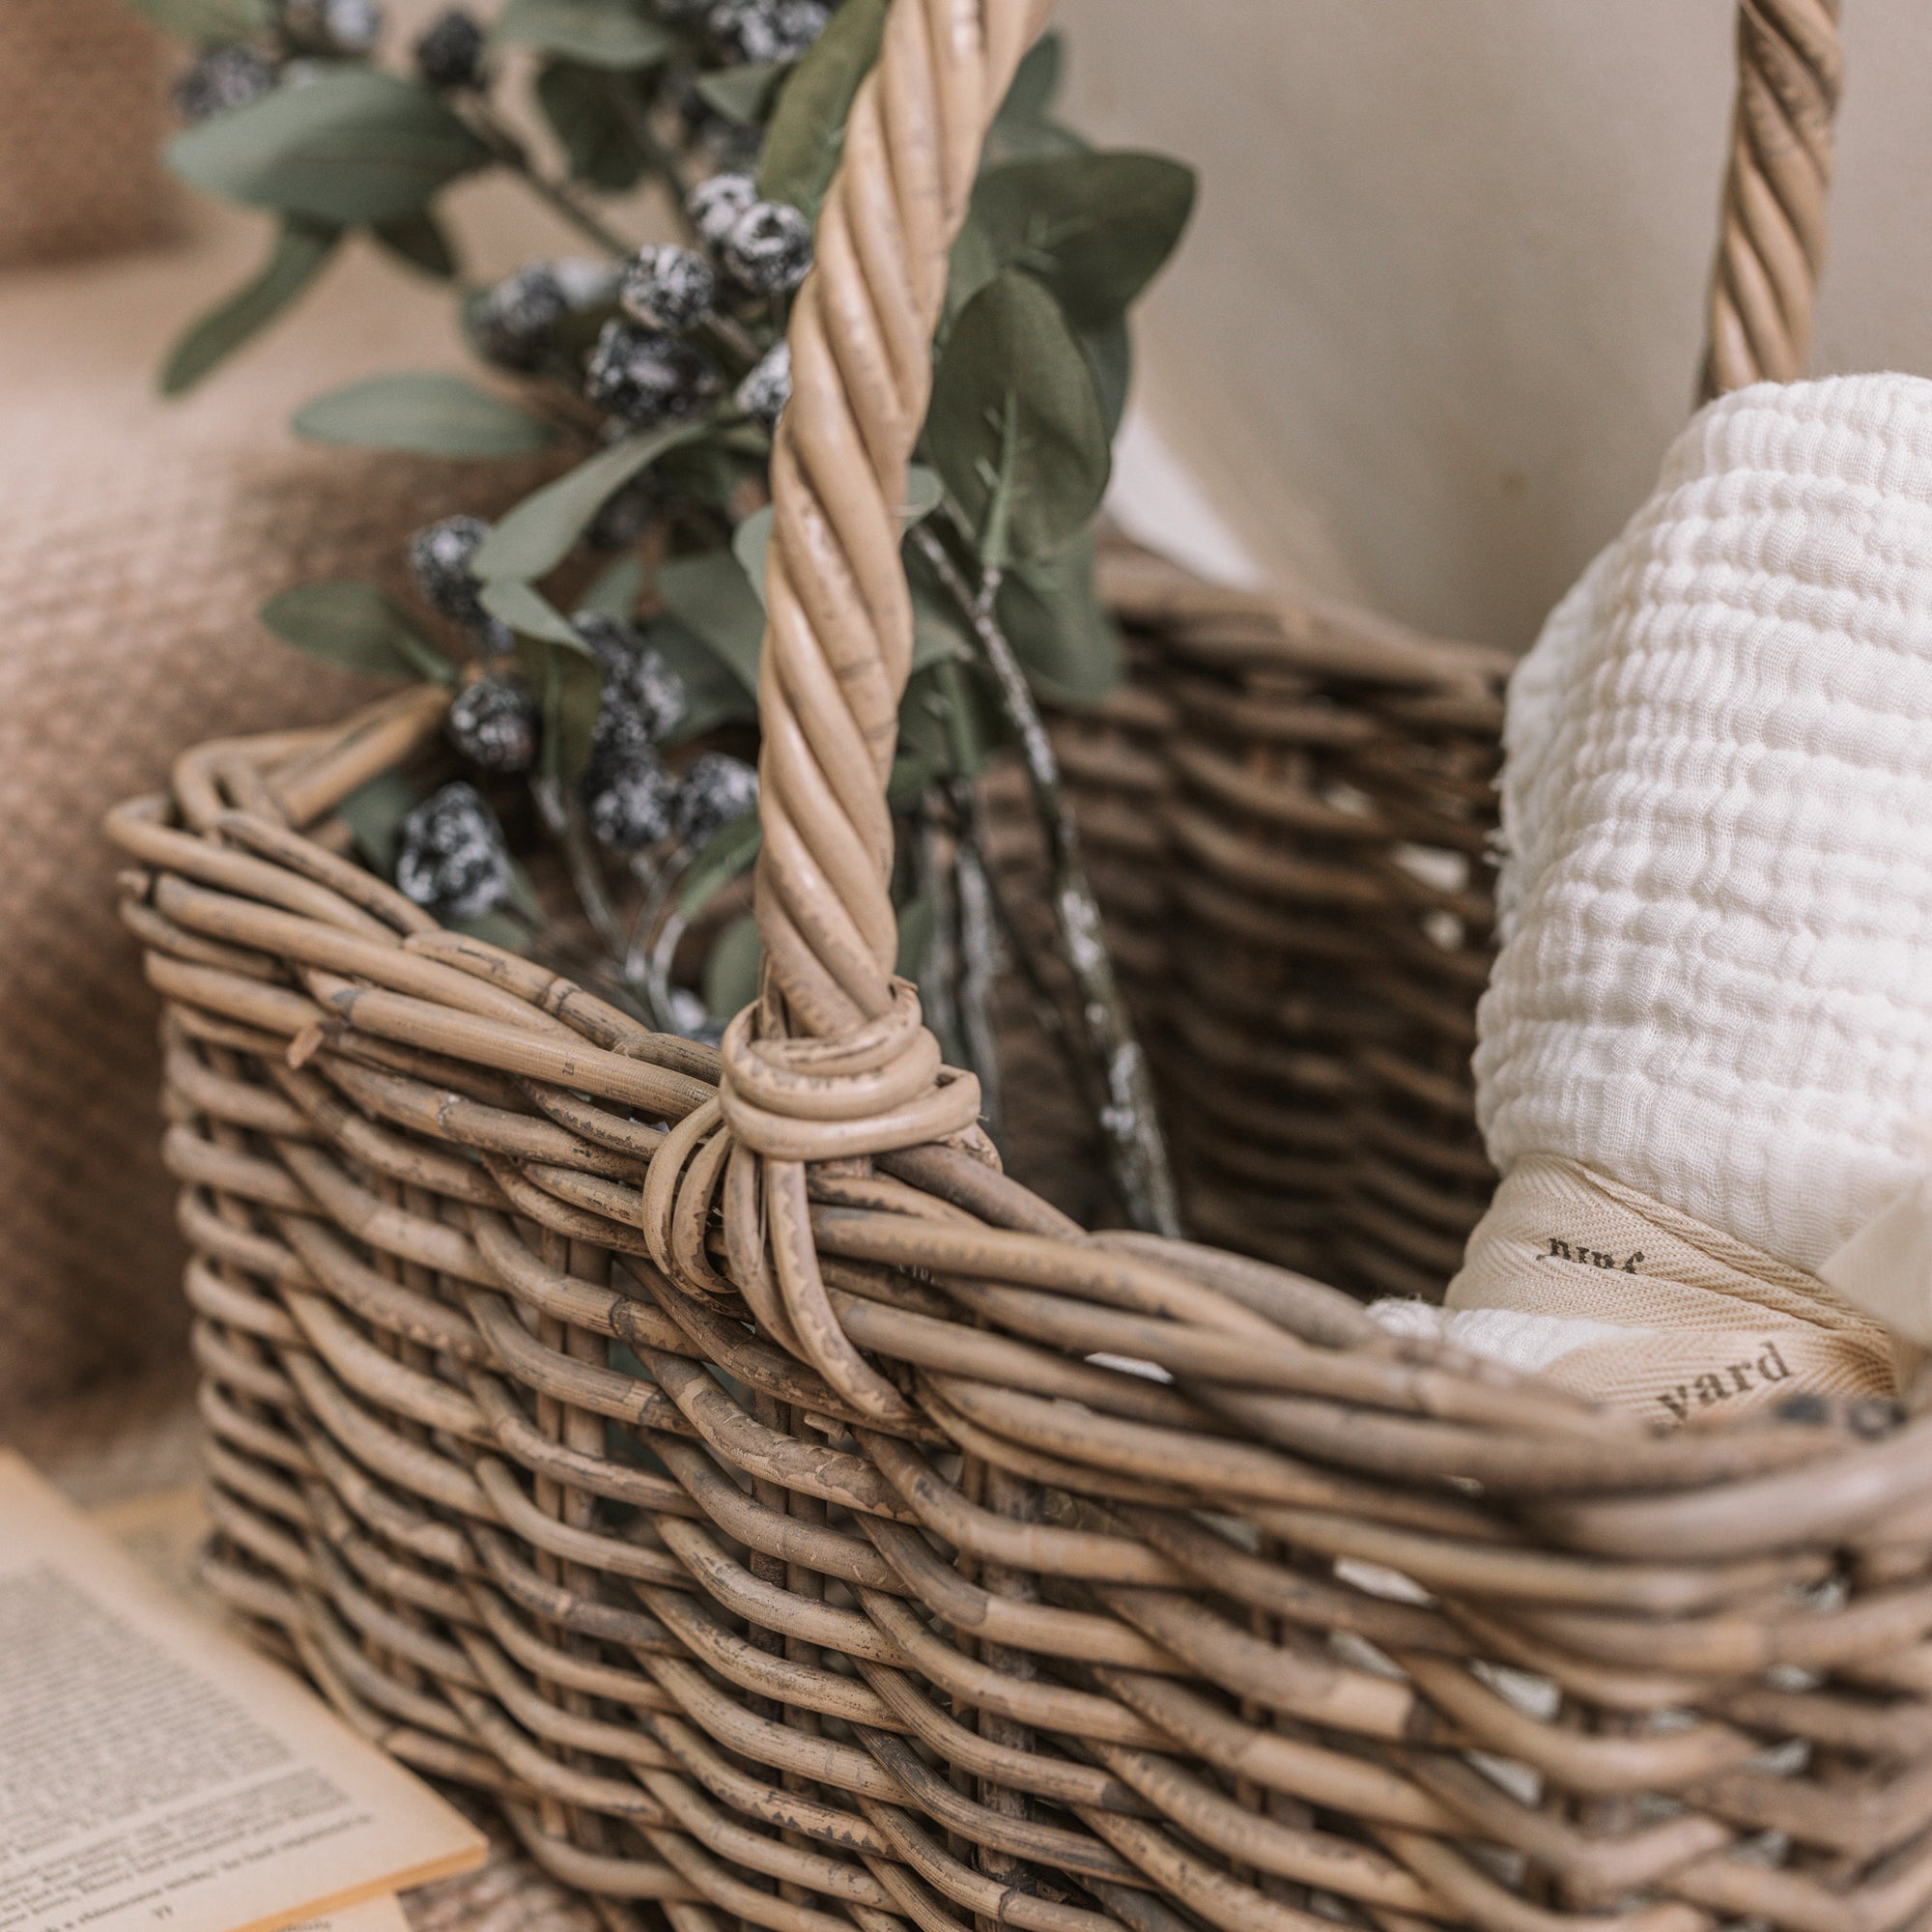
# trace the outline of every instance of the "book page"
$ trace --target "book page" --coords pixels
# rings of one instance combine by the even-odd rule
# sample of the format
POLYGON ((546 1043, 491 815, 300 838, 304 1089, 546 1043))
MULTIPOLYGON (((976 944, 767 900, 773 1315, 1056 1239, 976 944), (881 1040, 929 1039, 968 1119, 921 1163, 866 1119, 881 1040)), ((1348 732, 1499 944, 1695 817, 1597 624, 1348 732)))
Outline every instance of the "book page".
POLYGON ((334 1913, 337 1932, 373 1932, 401 1918, 384 1894, 481 1864, 487 1847, 481 1833, 419 1780, 350 1730, 292 1676, 186 1605, 54 1492, 17 1457, 0 1454, 0 1932, 271 1932, 334 1913), (343 1923, 348 1906, 377 1915, 343 1923))

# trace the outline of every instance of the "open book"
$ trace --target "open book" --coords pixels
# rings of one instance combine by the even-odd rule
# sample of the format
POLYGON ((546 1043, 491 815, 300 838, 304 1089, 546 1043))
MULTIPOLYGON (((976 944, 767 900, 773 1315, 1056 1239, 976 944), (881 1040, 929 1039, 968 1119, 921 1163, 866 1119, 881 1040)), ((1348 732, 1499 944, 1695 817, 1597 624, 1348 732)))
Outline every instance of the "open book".
POLYGON ((292 1676, 192 1609, 55 1493, 19 1458, 0 1453, 0 1932, 273 1932, 328 1915, 334 1932, 392 1932, 404 1922, 389 1893, 479 1865, 487 1841, 460 1812, 346 1726, 292 1676))

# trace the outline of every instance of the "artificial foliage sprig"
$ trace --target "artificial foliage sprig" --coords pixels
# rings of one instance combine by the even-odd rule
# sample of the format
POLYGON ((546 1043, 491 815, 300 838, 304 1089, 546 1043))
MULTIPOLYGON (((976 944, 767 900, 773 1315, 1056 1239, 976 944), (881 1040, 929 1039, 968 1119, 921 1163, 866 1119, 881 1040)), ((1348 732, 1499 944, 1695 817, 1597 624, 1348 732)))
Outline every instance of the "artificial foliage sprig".
MULTIPOLYGON (((167 151, 173 170, 202 191, 274 214, 275 236, 261 270, 188 328, 163 364, 163 388, 188 389, 295 302, 355 236, 450 287, 479 374, 392 372, 314 398, 294 419, 306 439, 483 464, 547 453, 555 473, 494 523, 455 516, 415 533, 408 558, 420 609, 405 609, 370 583, 298 584, 264 609, 269 629, 312 655, 372 674, 452 685, 442 765, 369 786, 344 809, 368 857, 427 909, 587 975, 660 1027, 707 1034, 755 991, 759 957, 741 882, 756 854, 756 705, 772 434, 790 395, 785 328, 856 90, 877 55, 888 0, 506 0, 491 22, 454 7, 389 51, 377 0, 131 0, 195 47, 176 93, 185 127, 167 151), (586 252, 528 262, 484 285, 466 277, 440 207, 452 186, 492 171, 522 185, 575 233, 586 252), (649 182, 665 191, 678 233, 634 237, 613 201, 649 182), (568 883, 562 906, 532 876, 545 868, 568 883)), ((997 1111, 988 1001, 1002 960, 1025 950, 982 852, 972 783, 992 757, 1018 751, 1046 832, 1061 946, 1077 997, 1048 1019, 1098 1121, 1130 1218, 1172 1231, 1174 1193, 1138 1048, 1119 996, 1038 708, 1097 701, 1119 678, 1120 641, 1094 589, 1094 532, 1131 372, 1125 314, 1172 251, 1192 207, 1192 173, 1163 156, 1094 149, 1053 116, 1062 49, 1050 36, 1028 56, 997 119, 951 269, 928 414, 903 512, 917 634, 890 797, 900 825, 900 954, 950 1054, 976 1067, 997 1111)))

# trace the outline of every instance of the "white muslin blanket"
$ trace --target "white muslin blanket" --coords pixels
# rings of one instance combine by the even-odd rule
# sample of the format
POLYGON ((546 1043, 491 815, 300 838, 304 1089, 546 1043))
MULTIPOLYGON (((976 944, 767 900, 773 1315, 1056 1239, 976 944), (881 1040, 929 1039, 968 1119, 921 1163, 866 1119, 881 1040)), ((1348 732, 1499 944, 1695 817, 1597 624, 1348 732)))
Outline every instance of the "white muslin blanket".
POLYGON ((1671 448, 1654 495, 1557 608, 1508 690, 1502 791, 1501 951, 1479 1012, 1478 1120, 1504 1184, 1441 1313, 1379 1303, 1386 1326, 1433 1333, 1669 1415, 1801 1389, 1875 1391, 1889 1384, 1886 1331, 1932 1341, 1932 1221, 1920 1123, 1932 1115, 1932 381, 1882 374, 1747 388, 1704 409, 1671 448), (1642 1225, 1656 1208, 1697 1263, 1662 1262, 1642 1225), (1729 1344, 1689 1347, 1692 1333, 1728 1325, 1729 1344), (1740 1291, 1751 1278, 1774 1284, 1769 1299, 1740 1291))

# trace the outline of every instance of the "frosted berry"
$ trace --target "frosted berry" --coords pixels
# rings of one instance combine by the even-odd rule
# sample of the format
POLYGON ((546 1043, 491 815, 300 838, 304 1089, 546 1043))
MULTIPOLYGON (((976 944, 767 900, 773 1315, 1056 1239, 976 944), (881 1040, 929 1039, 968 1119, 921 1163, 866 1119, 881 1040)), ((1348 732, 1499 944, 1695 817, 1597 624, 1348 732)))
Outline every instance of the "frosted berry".
POLYGON ((801 211, 780 202, 755 202, 736 219, 719 245, 721 260, 733 279, 751 292, 765 296, 780 295, 799 286, 812 264, 811 228, 801 211))
POLYGON ((483 84, 483 58, 486 42, 485 30, 465 8, 451 7, 435 16, 414 43, 412 50, 418 72, 432 87, 443 90, 474 90, 483 84))
POLYGON ((585 394, 594 405, 640 428, 648 428, 691 414, 715 393, 718 381, 708 362, 683 340, 617 317, 607 324, 599 336, 585 372, 585 394))
POLYGON ((609 305, 616 299, 619 270, 610 262, 582 256, 555 258, 547 265, 563 293, 568 307, 574 312, 585 312, 609 305))
POLYGON ((757 199, 754 183, 748 174, 730 172, 714 175, 693 189, 686 200, 686 213, 699 236, 714 247, 719 246, 742 215, 753 206, 757 199))
POLYGON ((758 791, 757 773, 751 764, 724 753, 708 753, 696 759, 680 778, 671 806, 671 821, 680 838, 693 850, 703 847, 723 828, 755 808, 758 791))
POLYGON ((475 516, 458 515, 443 519, 415 532, 409 541, 409 563, 415 585, 426 602, 440 613, 462 624, 482 627, 489 619, 479 601, 479 583, 469 568, 472 557, 490 531, 490 525, 475 516))
POLYGON ((482 293, 470 305, 468 317, 469 330, 479 352, 489 360, 506 369, 528 370, 539 366, 553 344, 555 327, 569 309, 567 295, 551 264, 536 262, 515 270, 482 293))
POLYGON ((796 60, 810 49, 830 19, 830 10, 819 0, 716 0, 705 19, 710 32, 734 43, 742 58, 749 63, 771 63, 796 60))
POLYGON ((673 1030, 682 1037, 714 1046, 722 1041, 724 1027, 712 1018, 702 997, 691 988, 673 986, 669 991, 668 1018, 673 1030))
POLYGON ((602 504, 583 530, 583 542, 593 551, 609 553, 628 550, 638 543, 651 526, 662 501, 657 488, 649 476, 640 476, 618 490, 602 504))
POLYGON ((735 392, 735 402, 747 416, 768 428, 774 426, 789 399, 791 391, 791 362, 788 343, 781 339, 741 381, 735 392))
POLYGON ((655 753, 645 746, 593 760, 582 781, 581 793, 591 834, 604 845, 618 852, 635 852, 661 839, 668 828, 672 784, 655 753))
POLYGON ((606 713, 612 715, 611 734, 624 731, 629 721, 635 721, 637 736, 647 745, 661 744, 680 724, 688 707, 686 690, 678 674, 628 621, 603 612, 584 611, 575 614, 572 625, 598 661, 605 677, 599 730, 604 731, 606 713), (616 722, 619 713, 627 715, 625 724, 616 722))
POLYGON ((355 56, 371 52, 380 37, 384 21, 383 10, 376 0, 280 0, 276 21, 284 38, 304 51, 355 56))
POLYGON ((530 693, 519 678, 486 676, 465 686, 452 701, 446 722, 447 735, 460 753, 478 767, 493 773, 511 775, 526 771, 534 760, 538 742, 538 716, 530 693))
POLYGON ((276 83, 276 71, 272 63, 254 49, 242 45, 218 45, 202 53, 176 83, 173 96, 176 107, 185 122, 198 123, 241 107, 271 91, 276 83))
POLYGON ((396 868, 396 885, 412 902, 445 919, 472 919, 501 904, 511 893, 510 859, 496 819, 474 787, 464 781, 446 784, 410 812, 403 823, 396 868))
POLYGON ((642 247, 626 267, 620 283, 619 303, 629 317, 649 327, 680 335, 689 330, 712 308, 716 293, 716 277, 710 265, 694 250, 669 244, 642 247))

